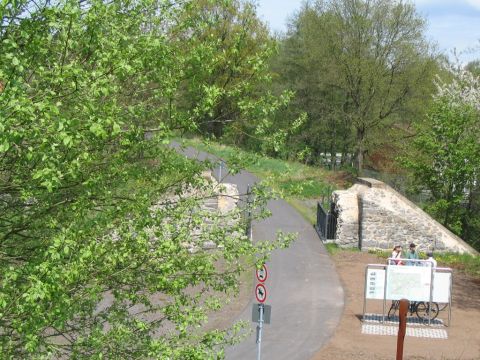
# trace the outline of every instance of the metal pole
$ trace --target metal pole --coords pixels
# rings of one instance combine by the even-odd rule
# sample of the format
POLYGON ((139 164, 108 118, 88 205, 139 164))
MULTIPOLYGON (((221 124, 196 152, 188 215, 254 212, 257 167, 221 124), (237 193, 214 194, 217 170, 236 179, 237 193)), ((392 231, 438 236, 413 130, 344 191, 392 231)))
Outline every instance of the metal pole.
POLYGON ((407 313, 409 305, 409 301, 405 299, 401 299, 400 301, 399 312, 399 328, 397 338, 397 347, 396 360, 402 360, 403 358, 403 354, 404 340, 406 332, 406 327, 407 313))
POLYGON ((385 321, 386 301, 387 285, 387 284, 388 266, 389 265, 385 266, 385 271, 384 288, 383 305, 382 321, 382 325, 385 321))
POLYGON ((264 306, 263 304, 259 304, 259 323, 257 326, 257 360, 260 360, 261 358, 261 342, 262 338, 263 320, 264 306))
POLYGON ((368 278, 367 280, 368 272, 368 264, 365 270, 364 289, 364 295, 363 312, 362 321, 365 321, 366 303, 367 290, 368 284, 368 278))
POLYGON ((252 215, 250 207, 251 201, 251 187, 249 183, 247 186, 247 218, 248 216, 247 223, 247 234, 249 238, 250 242, 252 239, 252 215))
POLYGON ((453 283, 453 273, 450 269, 450 285, 449 302, 449 306, 448 304, 449 309, 448 316, 448 327, 450 327, 451 323, 451 307, 452 295, 453 287, 452 289, 453 283))
POLYGON ((433 302, 434 278, 434 270, 433 263, 431 263, 431 275, 430 292, 429 303, 428 320, 428 324, 430 327, 431 323, 431 315, 433 302))

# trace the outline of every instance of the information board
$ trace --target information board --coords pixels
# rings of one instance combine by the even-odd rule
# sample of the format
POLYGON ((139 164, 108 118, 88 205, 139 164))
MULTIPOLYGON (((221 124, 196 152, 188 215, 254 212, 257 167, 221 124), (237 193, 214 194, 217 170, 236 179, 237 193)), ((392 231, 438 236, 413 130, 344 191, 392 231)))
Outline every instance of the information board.
POLYGON ((383 299, 384 295, 385 277, 385 269, 367 269, 367 275, 365 287, 365 293, 367 299, 383 299))
POLYGON ((405 298, 411 301, 429 301, 430 297, 431 273, 431 267, 409 266, 388 265, 387 268, 387 279, 386 300, 398 300, 405 298))
POLYGON ((449 303, 450 299, 450 291, 451 277, 451 273, 447 273, 436 272, 434 275, 433 297, 433 301, 439 303, 449 303))
MULTIPOLYGON (((411 301, 430 301, 431 268, 420 266, 403 266, 391 265, 380 267, 380 265, 370 265, 371 267, 367 266, 364 291, 365 291, 365 299, 383 300, 384 293, 386 300, 398 300, 405 298, 411 301), (387 276, 386 283, 387 288, 385 293, 385 276, 387 276)), ((451 272, 445 272, 434 270, 433 277, 433 284, 432 288, 433 294, 432 301, 439 303, 449 303, 451 295, 451 286, 452 276, 451 272)))

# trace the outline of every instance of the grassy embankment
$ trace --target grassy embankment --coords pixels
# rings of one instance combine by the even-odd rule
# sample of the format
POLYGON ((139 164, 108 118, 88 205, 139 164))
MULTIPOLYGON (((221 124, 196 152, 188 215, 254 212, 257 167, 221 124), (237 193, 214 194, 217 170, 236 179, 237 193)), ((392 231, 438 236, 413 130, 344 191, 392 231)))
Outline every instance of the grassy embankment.
MULTIPOLYGON (((288 202, 294 207, 313 225, 316 220, 316 201, 327 200, 333 190, 347 187, 348 183, 345 179, 345 174, 340 172, 334 172, 301 164, 297 162, 292 162, 260 156, 236 148, 214 143, 205 143, 197 139, 184 140, 184 144, 213 154, 223 159, 241 158, 247 162, 246 169, 264 180, 288 202)), ((474 256, 465 254, 447 253, 437 253, 435 256, 440 266, 452 267, 474 276, 480 279, 480 256, 474 256)), ((340 249, 334 244, 327 244, 327 250, 332 254, 338 251, 359 251, 355 249, 340 249)), ((387 251, 377 251, 376 253, 380 258, 385 259, 391 254, 387 251)))
POLYGON ((308 166, 300 163, 265 157, 236 148, 215 143, 205 143, 198 139, 183 140, 184 145, 194 147, 198 149, 215 155, 227 161, 231 159, 237 163, 239 158, 246 163, 245 168, 263 180, 284 199, 301 213, 303 217, 313 225, 316 221, 316 205, 318 201, 328 202, 332 191, 336 189, 344 188, 348 185, 344 173, 330 171, 316 167, 308 166))

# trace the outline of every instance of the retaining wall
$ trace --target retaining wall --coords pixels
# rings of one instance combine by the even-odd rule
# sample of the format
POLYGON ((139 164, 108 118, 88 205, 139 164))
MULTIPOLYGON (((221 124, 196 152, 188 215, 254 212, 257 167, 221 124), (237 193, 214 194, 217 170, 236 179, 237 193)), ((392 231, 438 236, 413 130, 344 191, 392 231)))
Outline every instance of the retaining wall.
POLYGON ((383 182, 368 178, 359 178, 356 184, 347 190, 335 191, 333 195, 333 200, 338 213, 337 228, 337 237, 335 241, 340 247, 357 247, 361 249, 391 249, 396 245, 406 246, 411 242, 416 243, 420 251, 434 250, 439 251, 451 251, 463 253, 477 253, 474 249, 427 214, 420 208, 383 182))

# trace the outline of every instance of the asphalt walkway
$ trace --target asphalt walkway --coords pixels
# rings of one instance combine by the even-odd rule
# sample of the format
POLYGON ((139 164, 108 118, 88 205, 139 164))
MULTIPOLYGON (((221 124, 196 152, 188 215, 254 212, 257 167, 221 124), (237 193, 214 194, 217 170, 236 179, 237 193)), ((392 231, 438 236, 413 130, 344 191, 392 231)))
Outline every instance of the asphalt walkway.
MULTIPOLYGON (((326 343, 333 334, 342 314, 344 303, 343 290, 333 264, 313 227, 293 208, 283 200, 273 200, 268 203, 272 216, 253 225, 253 240, 273 240, 278 230, 297 233, 298 237, 289 248, 275 251, 267 264, 268 270, 268 278, 265 284, 267 291, 267 299, 265 304, 272 305, 271 324, 264 326, 262 341, 262 360, 309 359, 326 343)), ((226 358, 239 360, 256 359, 256 323, 251 322, 252 306, 255 300, 252 288, 252 299, 241 314, 231 322, 242 320, 250 322, 252 332, 242 343, 227 349, 226 358)), ((232 175, 225 175, 225 169, 223 169, 224 182, 237 184, 240 194, 246 193, 248 184, 254 184, 259 179, 245 171, 232 175)), ((211 156, 188 147, 184 152, 188 156, 202 160, 211 156)))

